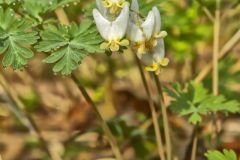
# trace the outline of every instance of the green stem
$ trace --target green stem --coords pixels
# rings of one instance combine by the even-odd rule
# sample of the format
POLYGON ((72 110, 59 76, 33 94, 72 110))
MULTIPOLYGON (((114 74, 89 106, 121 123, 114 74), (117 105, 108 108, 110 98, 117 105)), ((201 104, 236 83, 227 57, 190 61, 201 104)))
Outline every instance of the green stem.
POLYGON ((98 119, 103 130, 106 135, 112 149, 117 160, 123 160, 121 153, 116 140, 115 139, 115 138, 111 132, 111 131, 107 124, 104 120, 100 113, 99 112, 97 107, 85 89, 79 81, 75 74, 72 74, 71 76, 73 80, 78 87, 82 94, 86 100, 92 107, 98 119))
POLYGON ((135 53, 133 53, 134 55, 134 57, 138 66, 141 77, 145 90, 147 94, 149 104, 152 116, 153 123, 154 127, 155 134, 157 142, 159 157, 160 155, 161 160, 166 160, 165 157, 163 149, 163 144, 160 129, 158 122, 158 119, 157 112, 155 108, 153 100, 151 96, 151 95, 147 82, 142 66, 140 61, 135 53))
POLYGON ((192 146, 191 159, 192 160, 196 160, 197 147, 198 141, 198 127, 195 127, 194 131, 193 132, 192 146))
POLYGON ((163 117, 164 132, 165 136, 167 152, 167 159, 170 160, 172 159, 172 148, 170 134, 170 130, 168 118, 167 111, 167 109, 164 103, 164 100, 162 88, 159 78, 156 74, 153 74, 154 80, 157 87, 158 93, 159 105, 160 105, 163 117))

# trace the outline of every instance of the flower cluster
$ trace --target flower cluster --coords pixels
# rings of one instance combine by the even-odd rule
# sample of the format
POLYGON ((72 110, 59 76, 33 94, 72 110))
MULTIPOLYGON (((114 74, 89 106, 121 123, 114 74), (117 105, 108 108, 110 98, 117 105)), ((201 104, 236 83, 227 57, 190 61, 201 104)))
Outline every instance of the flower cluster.
POLYGON ((168 65, 170 59, 165 58, 165 54, 164 43, 163 38, 168 35, 166 31, 161 31, 161 17, 159 11, 157 7, 153 7, 149 12, 146 18, 142 18, 139 13, 139 6, 137 0, 132 0, 130 8, 129 3, 125 0, 96 0, 97 8, 93 10, 93 16, 98 30, 105 41, 101 44, 100 49, 109 49, 113 52, 119 51, 121 47, 125 47, 131 45, 132 50, 136 52, 139 59, 146 65, 145 69, 148 71, 154 72, 158 75, 160 73, 162 68, 168 65))

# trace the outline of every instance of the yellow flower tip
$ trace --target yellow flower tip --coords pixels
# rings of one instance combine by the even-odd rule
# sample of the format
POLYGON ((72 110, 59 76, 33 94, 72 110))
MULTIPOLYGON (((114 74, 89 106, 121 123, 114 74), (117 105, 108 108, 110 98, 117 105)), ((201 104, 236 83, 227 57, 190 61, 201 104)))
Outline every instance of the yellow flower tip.
POLYGON ((167 36, 169 34, 165 31, 161 31, 159 35, 162 39, 163 38, 167 36))
POLYGON ((146 52, 146 48, 144 43, 143 43, 139 45, 137 50, 138 54, 145 54, 146 52))
POLYGON ((130 43, 129 40, 125 39, 122 40, 122 42, 121 40, 119 44, 122 46, 126 46, 124 47, 129 46, 130 43))
POLYGON ((117 6, 121 8, 124 8, 122 7, 126 4, 130 4, 124 0, 120 0, 122 1, 117 2, 117 6))
POLYGON ((163 38, 167 36, 169 34, 165 31, 161 31, 160 33, 156 33, 155 36, 155 38, 163 38))
POLYGON ((110 6, 110 12, 111 14, 115 14, 119 12, 120 10, 120 8, 116 5, 118 4, 113 3, 115 4, 112 4, 111 8, 110 6))
POLYGON ((103 6, 107 8, 111 7, 113 4, 114 3, 112 3, 107 0, 103 0, 102 3, 103 6))
POLYGON ((162 72, 162 67, 164 67, 168 65, 169 61, 169 59, 168 58, 164 58, 158 63, 154 63, 145 67, 145 70, 150 72, 154 72, 157 76, 158 75, 162 72))
POLYGON ((168 58, 164 58, 160 60, 160 65, 165 67, 166 66, 169 64, 169 59, 168 58))
POLYGON ((104 42, 100 45, 100 49, 104 49, 102 50, 108 49, 110 44, 106 42, 104 42))
POLYGON ((119 44, 118 44, 114 41, 112 41, 110 46, 110 50, 113 52, 115 52, 119 50, 120 48, 119 44))
POLYGON ((145 67, 145 70, 151 72, 156 72, 158 69, 159 68, 157 64, 155 63, 152 64, 145 67))

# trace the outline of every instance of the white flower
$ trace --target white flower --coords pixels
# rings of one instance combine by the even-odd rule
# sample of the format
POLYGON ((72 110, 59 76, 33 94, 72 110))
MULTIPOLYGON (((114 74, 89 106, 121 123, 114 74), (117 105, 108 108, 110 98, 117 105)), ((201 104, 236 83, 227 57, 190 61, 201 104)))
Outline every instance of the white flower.
POLYGON ((120 48, 120 46, 127 46, 129 45, 129 41, 127 39, 123 39, 126 33, 129 16, 129 6, 127 5, 125 5, 121 11, 121 12, 117 18, 113 21, 110 21, 107 19, 96 9, 93 10, 93 16, 96 23, 97 28, 104 40, 106 40, 106 42, 103 42, 100 47, 102 49, 109 49, 114 52, 114 51, 118 51, 120 48))
POLYGON ((139 16, 139 6, 137 0, 132 0, 131 9, 132 11, 128 26, 127 35, 127 37, 133 42, 133 48, 138 51, 137 52, 138 57, 147 65, 145 68, 148 71, 153 71, 157 74, 159 74, 161 70, 161 68, 167 65, 168 65, 169 61, 167 58, 164 58, 165 54, 164 43, 163 38, 168 35, 166 31, 161 31, 161 17, 159 11, 157 7, 153 7, 151 11, 148 14, 148 15, 144 22, 139 16))
POLYGON ((164 31, 160 31, 161 29, 161 21, 160 14, 157 8, 155 7, 149 12, 147 17, 144 22, 139 16, 138 11, 139 13, 139 8, 137 0, 132 0, 131 9, 132 11, 129 23, 128 25, 127 36, 132 42, 135 42, 134 46, 137 50, 138 56, 142 57, 140 55, 144 54, 150 50, 157 45, 157 38, 162 38, 166 36, 168 34, 164 31))
POLYGON ((115 14, 121 11, 124 6, 128 3, 126 0, 96 0, 96 3, 99 10, 104 16, 106 16, 108 11, 108 9, 111 14, 115 14))
POLYGON ((162 68, 167 66, 169 62, 169 59, 164 57, 165 55, 165 51, 164 42, 162 38, 159 38, 157 43, 159 43, 153 48, 152 53, 148 54, 144 54, 141 59, 146 66, 145 69, 146 71, 155 72, 157 74, 159 74, 161 72, 162 68))

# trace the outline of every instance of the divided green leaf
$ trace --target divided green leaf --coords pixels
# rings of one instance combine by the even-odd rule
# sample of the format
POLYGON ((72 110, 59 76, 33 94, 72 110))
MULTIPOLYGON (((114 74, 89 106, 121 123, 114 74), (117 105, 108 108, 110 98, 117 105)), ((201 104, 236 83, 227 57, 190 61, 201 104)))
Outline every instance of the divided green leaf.
POLYGON ((103 52, 99 47, 101 42, 103 41, 92 22, 90 20, 82 21, 80 25, 72 24, 68 26, 59 25, 58 27, 52 25, 48 25, 42 33, 41 35, 42 41, 36 47, 38 51, 47 52, 51 52, 51 54, 43 60, 46 63, 55 63, 53 70, 55 72, 60 72, 64 75, 69 75, 72 71, 76 69, 83 59, 90 54, 98 52, 103 52))
POLYGON ((24 19, 20 19, 15 17, 15 14, 12 9, 8 9, 5 11, 0 6, 0 54, 4 54, 2 62, 2 65, 5 67, 12 66, 14 70, 15 69, 19 69, 26 65, 29 59, 33 57, 34 53, 29 48, 31 45, 36 43, 38 38, 37 33, 38 32, 30 31, 30 30, 32 26, 32 23, 24 19))
POLYGON ((79 0, 38 0, 40 1, 32 0, 23 0, 23 7, 27 13, 36 18, 40 21, 42 21, 40 14, 46 13, 48 11, 52 11, 60 7, 68 6, 70 3, 74 3, 75 4, 81 1, 79 0))
POLYGON ((208 151, 205 155, 206 156, 208 160, 237 160, 237 156, 235 152, 232 150, 228 150, 224 149, 223 152, 222 152, 215 150, 212 151, 208 151))
POLYGON ((170 105, 170 109, 174 112, 178 113, 182 116, 188 116, 188 119, 190 123, 196 124, 202 121, 202 115, 205 115, 209 113, 214 113, 220 111, 226 113, 235 113, 240 111, 240 106, 238 102, 233 100, 228 100, 223 96, 222 95, 218 96, 214 96, 208 93, 206 89, 204 88, 202 84, 199 84, 191 82, 192 83, 187 84, 184 90, 179 84, 175 84, 173 85, 173 89, 170 89, 166 88, 165 90, 173 99, 173 100, 170 105))

